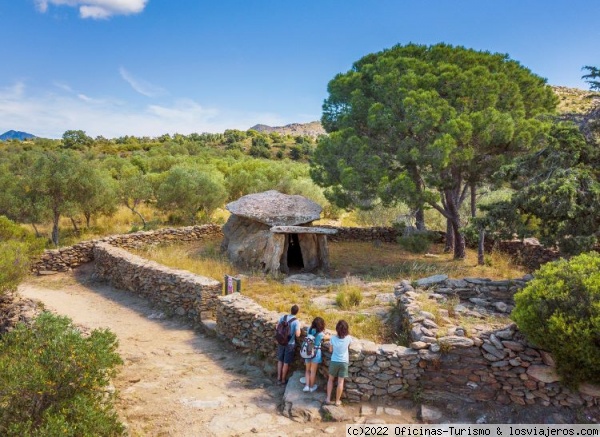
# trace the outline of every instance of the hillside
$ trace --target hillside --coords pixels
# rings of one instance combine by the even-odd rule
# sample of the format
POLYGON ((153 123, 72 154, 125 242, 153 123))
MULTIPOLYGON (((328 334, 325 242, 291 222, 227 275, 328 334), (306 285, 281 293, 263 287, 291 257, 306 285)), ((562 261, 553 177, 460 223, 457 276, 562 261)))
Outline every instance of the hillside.
POLYGON ((595 106, 600 104, 600 93, 576 88, 571 88, 560 86, 552 86, 555 93, 559 98, 558 111, 561 114, 582 114, 587 112, 595 106))
POLYGON ((258 124, 250 128, 250 130, 254 130, 266 133, 277 132, 284 135, 288 134, 293 136, 300 135, 310 136, 315 138, 326 133, 324 129, 319 121, 315 121, 308 123, 294 123, 283 126, 273 127, 262 124, 258 124))
POLYGON ((34 138, 36 136, 25 132, 10 130, 0 135, 0 141, 5 141, 15 139, 20 140, 24 140, 34 138))

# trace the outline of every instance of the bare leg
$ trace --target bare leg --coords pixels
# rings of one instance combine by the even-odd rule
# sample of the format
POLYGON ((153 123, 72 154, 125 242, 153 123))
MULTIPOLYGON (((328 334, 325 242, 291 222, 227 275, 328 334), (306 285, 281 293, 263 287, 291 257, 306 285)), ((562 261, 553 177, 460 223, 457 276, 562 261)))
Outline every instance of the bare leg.
POLYGON ((278 381, 282 381, 282 374, 283 362, 279 361, 277 363, 277 377, 278 381))
POLYGON ((318 365, 318 363, 309 363, 308 365, 307 372, 307 385, 309 385, 309 387, 313 387, 315 384, 318 365), (309 380, 308 376, 311 376, 309 380))
POLYGON ((289 365, 284 363, 282 367, 282 370, 281 381, 285 383, 289 367, 289 365))
POLYGON ((312 363, 308 362, 310 363, 305 363, 305 386, 311 387, 309 386, 311 386, 310 382, 311 368, 312 363))
POLYGON ((331 396, 333 388, 333 382, 335 377, 329 375, 327 385, 327 395, 326 402, 329 403, 331 402, 331 396))
POLYGON ((343 393, 344 385, 344 378, 340 377, 338 377, 338 381, 336 395, 336 402, 340 402, 341 401, 341 397, 343 393))

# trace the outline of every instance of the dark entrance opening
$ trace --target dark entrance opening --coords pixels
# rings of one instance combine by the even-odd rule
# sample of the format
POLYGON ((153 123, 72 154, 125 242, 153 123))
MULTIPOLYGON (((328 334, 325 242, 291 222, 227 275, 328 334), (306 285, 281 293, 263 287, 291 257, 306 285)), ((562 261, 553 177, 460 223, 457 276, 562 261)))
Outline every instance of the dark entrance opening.
POLYGON ((298 237, 298 234, 289 234, 289 241, 287 255, 288 269, 297 271, 303 269, 304 267, 301 250, 298 237))

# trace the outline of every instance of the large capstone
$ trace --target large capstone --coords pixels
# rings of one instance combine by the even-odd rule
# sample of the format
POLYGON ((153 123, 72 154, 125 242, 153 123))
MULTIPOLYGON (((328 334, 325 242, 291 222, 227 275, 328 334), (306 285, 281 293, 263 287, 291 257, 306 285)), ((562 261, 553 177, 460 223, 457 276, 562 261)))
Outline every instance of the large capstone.
POLYGON ((247 195, 237 200, 226 205, 226 209, 236 216, 243 217, 271 226, 289 226, 305 224, 319 219, 322 209, 320 205, 300 195, 289 195, 283 194, 275 190, 271 190, 265 192, 247 195))

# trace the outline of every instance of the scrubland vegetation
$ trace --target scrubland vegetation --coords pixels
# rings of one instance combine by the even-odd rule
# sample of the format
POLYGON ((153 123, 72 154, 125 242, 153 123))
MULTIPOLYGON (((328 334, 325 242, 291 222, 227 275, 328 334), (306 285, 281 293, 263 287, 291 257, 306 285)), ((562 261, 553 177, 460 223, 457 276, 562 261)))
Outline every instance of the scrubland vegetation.
MULTIPOLYGON (((515 271, 502 256, 483 254, 483 239, 490 234, 497 238, 534 236, 570 255, 596 248, 600 234, 600 185, 599 108, 590 108, 577 124, 563 121, 556 111, 558 100, 544 80, 507 56, 440 44, 430 47, 408 44, 365 56, 329 83, 322 122, 328 134, 317 139, 229 130, 221 134, 164 135, 157 138, 91 138, 79 130, 67 130, 60 140, 42 139, 0 142, 0 294, 13 290, 27 271, 29 259, 44 246, 58 246, 98 235, 164 226, 224 221, 223 204, 246 194, 272 189, 291 194, 301 194, 323 205, 325 219, 337 219, 341 224, 380 225, 401 224, 446 231, 446 247, 433 247, 420 237, 389 246, 331 245, 333 274, 352 274, 378 283, 388 293, 392 278, 414 278, 442 272, 455 276, 515 277, 515 271), (466 241, 479 242, 478 254, 466 250, 466 241), (438 256, 433 258, 411 253, 427 250, 438 256)), ((44 315, 30 329, 22 326, 0 338, 0 432, 4 435, 118 435, 123 432, 104 389, 118 361, 114 334, 97 331, 85 338, 65 319, 44 315)), ((570 384, 590 379, 596 382, 600 369, 598 258, 595 254, 543 266, 534 281, 517 296, 514 317, 527 336, 556 355, 558 369, 570 384)), ((379 319, 360 310, 373 302, 371 297, 351 283, 332 290, 340 312, 324 311, 311 302, 315 292, 255 275, 247 276, 242 290, 273 311, 286 312, 291 301, 298 302, 306 319, 321 314, 331 328, 341 313, 362 337, 380 339, 390 335, 379 319)), ((220 279, 232 270, 213 245, 196 254, 200 263, 174 265, 220 279)), ((598 67, 585 67, 591 88, 600 91, 598 67)), ((175 247, 158 261, 171 265, 172 258, 184 259, 175 247)))

